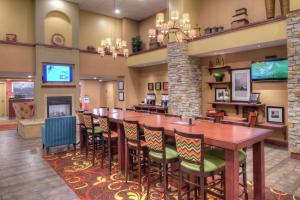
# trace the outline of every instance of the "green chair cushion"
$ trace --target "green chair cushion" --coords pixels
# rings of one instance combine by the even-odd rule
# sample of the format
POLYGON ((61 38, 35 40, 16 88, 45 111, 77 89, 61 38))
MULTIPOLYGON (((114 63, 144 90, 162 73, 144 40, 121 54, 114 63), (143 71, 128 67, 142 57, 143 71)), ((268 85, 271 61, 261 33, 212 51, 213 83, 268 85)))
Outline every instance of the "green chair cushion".
MULTIPOLYGON (((99 127, 94 127, 94 133, 98 134, 99 133, 103 132, 103 130, 99 127)), ((88 134, 89 133, 93 133, 92 130, 93 129, 87 129, 88 134)))
MULTIPOLYGON (((177 152, 174 148, 167 146, 166 149, 166 160, 176 159, 178 157, 178 153, 177 152)), ((155 151, 151 151, 150 150, 149 155, 155 158, 160 159, 161 159, 162 161, 163 157, 162 153, 154 152, 155 151)))
MULTIPOLYGON (((213 148, 215 149, 210 149, 206 151, 206 154, 209 154, 217 157, 223 160, 225 160, 225 150, 220 148, 213 148)), ((246 152, 242 150, 240 150, 239 153, 239 162, 242 162, 246 160, 247 156, 246 152)))
MULTIPOLYGON (((209 154, 205 154, 204 159, 204 172, 206 173, 210 173, 223 168, 225 165, 225 161, 215 156, 209 154)), ((181 166, 189 170, 195 171, 196 172, 200 172, 200 165, 192 163, 186 161, 182 161, 181 164, 181 166)))

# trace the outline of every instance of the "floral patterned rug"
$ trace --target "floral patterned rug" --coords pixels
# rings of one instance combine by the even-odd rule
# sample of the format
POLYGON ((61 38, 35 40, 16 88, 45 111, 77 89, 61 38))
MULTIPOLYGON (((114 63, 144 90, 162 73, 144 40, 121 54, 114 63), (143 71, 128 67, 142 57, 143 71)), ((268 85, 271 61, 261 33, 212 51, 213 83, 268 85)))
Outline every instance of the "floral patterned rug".
MULTIPOLYGON (((140 188, 137 180, 125 182, 124 176, 119 173, 117 163, 113 164, 112 172, 110 176, 107 169, 107 165, 104 165, 104 169, 101 168, 98 159, 93 167, 91 162, 85 159, 85 154, 78 151, 70 151, 66 152, 45 155, 44 158, 49 164, 63 179, 66 183, 78 196, 81 200, 99 200, 103 199, 108 200, 147 200, 146 192, 147 194, 146 185, 146 178, 143 176, 143 183, 140 188)), ((266 188, 266 200, 300 200, 300 198, 298 198, 288 194, 280 192, 270 188, 266 188)), ((150 200, 162 199, 162 194, 157 191, 160 187, 159 183, 151 187, 150 194, 150 200)), ((174 189, 167 198, 169 199, 177 199, 177 193, 174 189)), ((249 199, 252 199, 252 187, 249 181, 249 199)), ((208 197, 209 200, 217 200, 215 197, 208 197)))

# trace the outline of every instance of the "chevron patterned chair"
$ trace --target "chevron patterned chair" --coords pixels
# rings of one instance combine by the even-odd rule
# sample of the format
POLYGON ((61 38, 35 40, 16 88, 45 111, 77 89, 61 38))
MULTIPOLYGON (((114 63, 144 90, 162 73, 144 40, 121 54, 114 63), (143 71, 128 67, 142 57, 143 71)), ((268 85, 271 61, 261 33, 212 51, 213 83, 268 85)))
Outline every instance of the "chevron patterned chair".
POLYGON ((179 156, 180 164, 178 195, 178 199, 180 200, 185 194, 182 194, 183 183, 187 183, 187 199, 190 199, 190 185, 194 186, 195 199, 206 199, 205 193, 209 193, 219 198, 224 198, 223 190, 214 186, 222 182, 222 177, 219 179, 215 179, 214 175, 220 173, 224 171, 225 161, 205 151, 204 136, 201 134, 191 134, 179 132, 175 130, 176 148, 179 156), (207 184, 207 178, 212 176, 213 183, 207 184), (190 176, 195 177, 194 182, 191 183, 190 176), (184 175, 187 175, 187 178, 184 178, 184 175))
POLYGON ((64 145, 74 144, 74 149, 76 149, 76 117, 74 116, 66 116, 64 117, 47 118, 45 121, 45 124, 41 131, 42 131, 42 140, 43 148, 46 147, 47 153, 49 152, 49 148, 64 145))
POLYGON ((167 145, 166 144, 166 137, 164 133, 164 128, 162 127, 152 127, 144 125, 144 132, 146 143, 147 146, 149 151, 148 156, 148 164, 147 187, 147 199, 149 199, 150 189, 150 182, 153 184, 155 182, 159 179, 160 181, 162 176, 163 178, 162 184, 163 188, 164 199, 167 199, 168 179, 169 176, 172 176, 172 170, 168 167, 173 165, 172 164, 178 163, 178 155, 175 149, 167 145), (158 171, 159 173, 159 178, 154 180, 150 180, 151 174, 151 168, 153 164, 159 165, 158 171))
POLYGON ((134 166, 133 160, 137 160, 138 176, 140 187, 142 183, 141 180, 142 180, 141 175, 142 164, 141 162, 143 158, 143 166, 145 171, 146 158, 147 156, 147 148, 146 143, 141 134, 139 122, 137 121, 124 120, 123 123, 125 135, 125 141, 127 154, 126 159, 127 166, 126 167, 125 176, 126 182, 127 184, 130 167, 129 164, 131 164, 131 169, 133 169, 133 164, 134 166))

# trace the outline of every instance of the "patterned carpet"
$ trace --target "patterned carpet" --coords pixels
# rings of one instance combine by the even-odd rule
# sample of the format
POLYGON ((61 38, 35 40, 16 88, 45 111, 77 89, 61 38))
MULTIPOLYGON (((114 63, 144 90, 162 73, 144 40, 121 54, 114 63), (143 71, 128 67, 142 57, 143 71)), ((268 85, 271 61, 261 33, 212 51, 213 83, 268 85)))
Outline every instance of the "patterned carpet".
MULTIPOLYGON (((132 181, 130 181, 126 184, 123 176, 117 171, 118 167, 115 162, 110 176, 104 164, 104 169, 102 169, 97 160, 94 168, 90 161, 86 161, 84 154, 79 151, 76 152, 72 151, 59 153, 46 155, 44 158, 49 164, 63 179, 67 184, 78 196, 81 200, 96 200, 100 199, 111 200, 146 200, 146 178, 143 177, 143 184, 139 192, 139 183, 132 181)), ((300 200, 300 198, 268 188, 266 188, 266 200, 300 200)), ((151 200, 161 199, 162 194, 155 190, 151 190, 150 193, 151 200)), ((177 192, 170 193, 170 199, 177 199, 177 192)), ((249 199, 252 199, 252 187, 249 181, 249 199)), ((155 189, 159 189, 159 183, 155 185, 155 189)), ((214 198, 209 196, 208 200, 217 200, 214 198)))

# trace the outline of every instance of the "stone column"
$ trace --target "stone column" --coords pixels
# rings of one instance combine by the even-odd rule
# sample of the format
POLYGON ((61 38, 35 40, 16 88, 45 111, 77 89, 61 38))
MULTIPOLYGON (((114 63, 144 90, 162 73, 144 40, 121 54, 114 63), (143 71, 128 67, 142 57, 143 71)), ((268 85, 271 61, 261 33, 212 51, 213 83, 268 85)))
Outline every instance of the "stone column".
POLYGON ((199 59, 190 57, 187 54, 187 42, 179 43, 172 42, 174 43, 169 43, 167 47, 168 51, 168 66, 169 88, 169 113, 182 115, 184 117, 190 117, 197 116, 201 115, 202 107, 202 78, 201 69, 199 66, 199 59))
POLYGON ((293 154, 300 154, 300 12, 293 12, 288 15, 287 24, 287 31, 288 39, 287 43, 288 49, 289 70, 288 83, 288 133, 289 151, 293 154))

